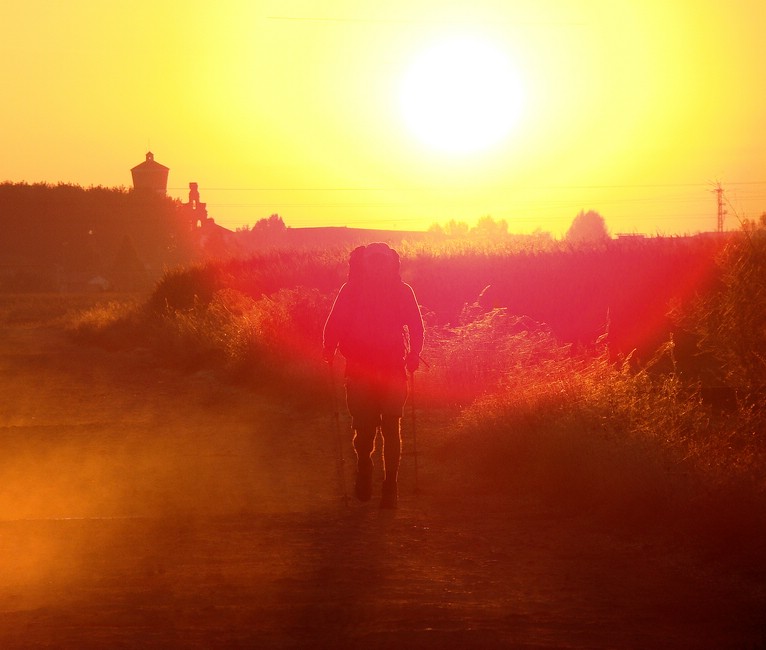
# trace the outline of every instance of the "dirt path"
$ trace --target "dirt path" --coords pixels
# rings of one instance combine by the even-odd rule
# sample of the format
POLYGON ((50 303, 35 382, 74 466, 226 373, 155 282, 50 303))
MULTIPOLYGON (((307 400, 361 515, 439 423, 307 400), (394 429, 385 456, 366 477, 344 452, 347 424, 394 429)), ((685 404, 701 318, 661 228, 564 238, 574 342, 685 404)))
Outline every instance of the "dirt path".
POLYGON ((341 503, 334 461, 334 441, 330 416, 296 413, 203 374, 185 376, 157 368, 146 352, 110 353, 75 347, 53 328, 16 326, 0 331, 0 440, 0 647, 5 648, 697 648, 763 648, 761 602, 750 586, 645 540, 628 540, 519 502, 490 505, 466 488, 459 499, 428 460, 428 419, 422 419, 423 495, 413 495, 411 458, 404 461, 401 507, 396 513, 382 512, 374 504, 341 503))

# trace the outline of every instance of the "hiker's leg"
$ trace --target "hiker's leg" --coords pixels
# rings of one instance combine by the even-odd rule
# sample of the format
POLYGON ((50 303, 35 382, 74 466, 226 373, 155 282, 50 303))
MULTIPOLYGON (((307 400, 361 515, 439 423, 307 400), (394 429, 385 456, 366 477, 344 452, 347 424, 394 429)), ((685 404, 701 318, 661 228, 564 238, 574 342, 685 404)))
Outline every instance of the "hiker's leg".
POLYGON ((381 427, 383 442, 384 480, 396 482, 401 458, 401 418, 397 415, 384 415, 382 419, 382 425, 381 427))
POLYGON ((401 429, 400 425, 401 419, 398 415, 383 415, 381 429, 383 440, 384 480, 382 485, 380 507, 386 509, 395 509, 398 504, 398 473, 401 456, 401 429))
POLYGON ((379 416, 374 410, 370 395, 370 390, 368 384, 363 377, 350 375, 346 379, 346 394, 348 410, 352 418, 352 428, 354 432, 353 442, 358 461, 365 465, 371 460, 371 456, 374 449, 375 431, 378 425, 379 416))
POLYGON ((355 496, 361 501, 368 501, 372 498, 373 464, 372 455, 375 448, 375 440, 377 428, 375 424, 365 424, 357 423, 354 427, 354 433, 353 444, 357 459, 357 470, 355 480, 355 496))
POLYGON ((368 501, 372 495, 372 484, 373 466, 372 455, 375 449, 376 432, 380 422, 380 416, 374 409, 367 383, 359 378, 348 377, 346 382, 347 402, 349 411, 352 416, 353 444, 357 459, 357 470, 355 484, 355 496, 362 501, 368 501))
POLYGON ((406 380, 397 375, 389 380, 386 392, 381 420, 381 429, 383 440, 384 479, 380 507, 392 509, 397 507, 398 499, 398 491, 397 482, 402 450, 401 429, 401 419, 407 392, 406 380))
POLYGON ((407 396, 407 385, 402 368, 400 374, 398 370, 387 378, 386 384, 381 399, 381 425, 383 441, 383 449, 385 480, 397 481, 401 455, 401 420, 407 396))
POLYGON ((372 468, 372 455, 375 450, 375 440, 377 428, 375 424, 358 424, 354 423, 354 430, 353 445, 357 458, 357 464, 358 468, 372 468))

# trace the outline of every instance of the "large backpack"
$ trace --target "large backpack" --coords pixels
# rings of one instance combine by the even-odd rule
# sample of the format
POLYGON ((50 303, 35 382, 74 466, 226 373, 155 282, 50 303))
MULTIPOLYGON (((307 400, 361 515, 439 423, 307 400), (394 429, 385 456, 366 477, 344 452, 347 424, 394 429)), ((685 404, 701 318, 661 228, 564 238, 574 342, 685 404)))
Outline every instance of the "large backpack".
POLYGON ((346 289, 349 293, 350 305, 350 316, 345 334, 341 343, 341 350, 348 356, 373 359, 379 356, 393 360, 402 359, 405 350, 403 324, 403 302, 412 294, 400 277, 400 259, 398 253, 383 243, 374 243, 366 246, 359 246, 351 252, 349 259, 349 271, 346 289), (376 283, 370 276, 376 272, 376 283))
POLYGON ((400 269, 400 258, 397 252, 381 241, 364 246, 359 246, 352 251, 349 257, 348 282, 352 284, 364 284, 366 280, 372 259, 379 256, 387 260, 389 265, 390 279, 391 283, 401 282, 400 269))

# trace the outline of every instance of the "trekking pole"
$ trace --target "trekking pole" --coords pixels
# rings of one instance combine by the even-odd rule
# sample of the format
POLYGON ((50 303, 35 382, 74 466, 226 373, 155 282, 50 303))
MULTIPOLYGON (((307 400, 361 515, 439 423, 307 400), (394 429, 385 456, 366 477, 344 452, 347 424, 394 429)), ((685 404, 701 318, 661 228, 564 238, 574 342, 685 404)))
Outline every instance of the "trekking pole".
POLYGON ((411 408, 412 430, 414 465, 415 487, 415 495, 419 494, 418 469, 417 433, 415 403, 415 390, 414 372, 410 372, 410 404, 411 408))
POLYGON ((343 439, 341 431, 338 399, 337 396, 333 366, 330 361, 328 368, 330 379, 330 384, 334 423, 336 436, 336 442, 338 457, 338 478, 340 490, 343 498, 344 507, 348 507, 348 495, 346 490, 345 471, 345 460, 343 450, 343 439))

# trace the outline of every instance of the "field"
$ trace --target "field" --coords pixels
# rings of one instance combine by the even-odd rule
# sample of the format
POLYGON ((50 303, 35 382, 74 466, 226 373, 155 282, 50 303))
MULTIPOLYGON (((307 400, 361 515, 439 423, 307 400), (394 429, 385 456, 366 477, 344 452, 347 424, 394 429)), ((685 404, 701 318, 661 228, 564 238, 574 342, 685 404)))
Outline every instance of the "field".
POLYGON ((706 242, 690 251, 687 242, 662 242, 663 250, 514 252, 490 250, 403 250, 403 273, 428 313, 427 367, 416 375, 415 410, 407 409, 400 509, 392 514, 342 498, 351 485, 351 446, 344 416, 339 450, 332 403, 341 399, 339 368, 332 383, 318 353, 322 321, 345 272, 345 253, 284 253, 169 272, 149 297, 3 296, 0 356, 5 378, 0 542, 5 560, 0 579, 0 645, 4 647, 273 647, 764 648, 764 503, 761 383, 762 310, 758 240, 747 239, 720 250, 706 242), (677 271, 647 280, 646 268, 677 271))

